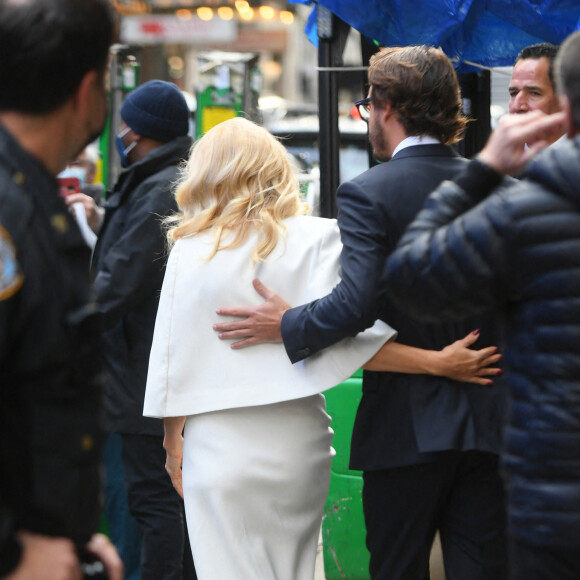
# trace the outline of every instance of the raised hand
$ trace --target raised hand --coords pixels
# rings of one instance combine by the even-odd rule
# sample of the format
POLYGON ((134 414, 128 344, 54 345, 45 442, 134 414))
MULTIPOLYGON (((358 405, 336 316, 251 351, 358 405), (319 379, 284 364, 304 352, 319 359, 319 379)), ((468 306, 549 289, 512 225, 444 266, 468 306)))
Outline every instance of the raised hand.
POLYGON ((477 157, 498 172, 504 174, 516 175, 522 171, 531 158, 550 143, 550 137, 556 132, 561 134, 564 128, 565 114, 561 112, 550 115, 546 115, 539 110, 523 114, 505 115, 500 121, 497 129, 492 133, 483 149, 477 157))

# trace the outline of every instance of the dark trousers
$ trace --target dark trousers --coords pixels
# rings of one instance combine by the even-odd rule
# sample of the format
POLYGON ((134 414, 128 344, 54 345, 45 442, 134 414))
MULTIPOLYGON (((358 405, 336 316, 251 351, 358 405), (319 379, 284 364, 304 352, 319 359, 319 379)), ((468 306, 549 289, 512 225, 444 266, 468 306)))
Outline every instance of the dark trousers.
POLYGON ((139 528, 129 509, 122 458, 122 443, 121 436, 117 433, 110 433, 105 444, 103 454, 106 474, 105 481, 105 510, 110 538, 124 563, 125 580, 140 580, 141 538, 139 528))
POLYGON ((507 543, 505 531, 505 499, 503 486, 498 470, 498 457, 492 454, 477 451, 461 452, 444 452, 433 462, 384 470, 364 472, 363 505, 367 534, 367 546, 370 552, 370 575, 373 580, 424 580, 429 578, 429 555, 436 531, 439 530, 445 568, 446 580, 505 580, 507 576, 507 543))
POLYGON ((539 547, 526 544, 512 539, 510 547, 510 580, 580 580, 580 548, 573 548, 539 547))
POLYGON ((163 446, 163 436, 158 436, 122 434, 123 443, 122 451, 129 508, 139 527, 142 538, 141 561, 141 580, 196 580, 189 542, 186 531, 183 502, 173 487, 165 468, 166 455, 163 446))

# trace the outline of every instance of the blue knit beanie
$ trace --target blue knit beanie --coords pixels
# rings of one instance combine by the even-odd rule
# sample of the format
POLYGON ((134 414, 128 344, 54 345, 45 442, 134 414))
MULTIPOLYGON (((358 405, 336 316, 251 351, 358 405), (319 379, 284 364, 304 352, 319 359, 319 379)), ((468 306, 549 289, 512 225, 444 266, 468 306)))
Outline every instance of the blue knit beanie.
POLYGON ((172 83, 158 80, 153 80, 143 84, 126 97, 121 107, 120 114, 122 119, 132 130, 141 135, 163 142, 167 142, 188 133, 189 125, 189 110, 184 97, 176 85, 172 83))

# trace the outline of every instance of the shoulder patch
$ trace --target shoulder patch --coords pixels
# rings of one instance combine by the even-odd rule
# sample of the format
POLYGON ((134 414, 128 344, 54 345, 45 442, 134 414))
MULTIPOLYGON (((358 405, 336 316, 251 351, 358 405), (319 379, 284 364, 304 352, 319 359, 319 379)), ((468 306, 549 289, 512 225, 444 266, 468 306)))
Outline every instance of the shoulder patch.
POLYGON ((4 228, 0 225, 0 301, 7 299, 16 293, 22 285, 23 279, 16 257, 14 245, 10 236, 4 228))

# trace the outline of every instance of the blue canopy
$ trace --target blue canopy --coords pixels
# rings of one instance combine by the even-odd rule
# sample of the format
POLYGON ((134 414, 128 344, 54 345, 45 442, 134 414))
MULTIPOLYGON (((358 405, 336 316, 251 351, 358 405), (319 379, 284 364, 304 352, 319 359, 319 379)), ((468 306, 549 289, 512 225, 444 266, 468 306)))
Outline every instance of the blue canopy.
POLYGON ((316 18, 317 4, 325 7, 364 36, 385 46, 400 46, 418 44, 439 45, 463 73, 473 69, 473 64, 488 67, 512 65, 519 51, 525 46, 541 42, 559 43, 573 31, 580 29, 580 0, 304 0, 290 0, 295 3, 315 5, 305 32, 313 43, 317 44, 316 18))

